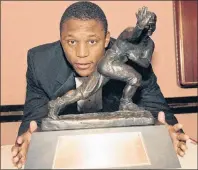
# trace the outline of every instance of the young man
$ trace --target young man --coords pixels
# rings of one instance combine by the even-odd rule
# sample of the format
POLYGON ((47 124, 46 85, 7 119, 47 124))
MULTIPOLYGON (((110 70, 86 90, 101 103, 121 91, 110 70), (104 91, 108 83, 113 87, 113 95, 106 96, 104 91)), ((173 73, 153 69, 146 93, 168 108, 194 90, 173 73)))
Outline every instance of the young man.
MULTIPOLYGON (((97 64, 104 55, 106 49, 108 49, 112 46, 113 42, 108 31, 108 24, 104 13, 97 5, 90 2, 77 2, 68 7, 61 18, 60 27, 60 41, 36 47, 28 51, 27 86, 26 99, 24 109, 24 114, 16 142, 12 149, 13 161, 14 165, 21 168, 25 161, 28 148, 32 133, 39 128, 42 118, 46 117, 48 113, 48 102, 57 98, 69 91, 76 88, 77 84, 76 83, 78 77, 86 77, 90 75, 95 71, 97 64)), ((186 147, 185 142, 188 138, 188 136, 177 132, 181 129, 181 125, 177 123, 175 118, 168 107, 157 83, 156 77, 150 64, 148 68, 142 68, 132 63, 133 67, 142 74, 142 82, 134 97, 134 103, 143 105, 146 108, 151 111, 154 117, 158 117, 158 120, 167 125, 177 153, 182 156, 185 154, 186 147), (168 122, 173 125, 168 125, 165 120, 165 116, 168 122)), ((119 107, 119 103, 125 83, 111 79, 102 89, 102 107, 98 108, 101 111, 116 111, 119 107)), ((69 106, 61 113, 77 113, 77 108, 76 103, 69 106)))

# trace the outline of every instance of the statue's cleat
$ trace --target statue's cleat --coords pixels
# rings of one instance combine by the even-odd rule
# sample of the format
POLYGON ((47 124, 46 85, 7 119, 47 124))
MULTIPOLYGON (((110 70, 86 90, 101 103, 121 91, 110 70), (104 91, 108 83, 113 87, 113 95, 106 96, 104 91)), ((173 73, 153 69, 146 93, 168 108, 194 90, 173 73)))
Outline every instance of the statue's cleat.
POLYGON ((57 114, 58 114, 60 109, 58 105, 57 104, 56 100, 53 100, 49 102, 48 105, 49 112, 48 117, 54 120, 58 120, 59 118, 57 114))
POLYGON ((54 120, 59 120, 59 117, 58 116, 54 116, 53 114, 53 116, 49 114, 48 117, 49 118, 50 118, 54 120))
POLYGON ((132 102, 122 103, 121 101, 119 108, 119 110, 128 111, 134 111, 132 110, 137 111, 145 111, 145 109, 141 107, 140 107, 132 102))
POLYGON ((51 108, 49 111, 48 117, 54 120, 58 120, 59 119, 58 115, 57 115, 53 113, 56 113, 56 109, 55 108, 51 108))

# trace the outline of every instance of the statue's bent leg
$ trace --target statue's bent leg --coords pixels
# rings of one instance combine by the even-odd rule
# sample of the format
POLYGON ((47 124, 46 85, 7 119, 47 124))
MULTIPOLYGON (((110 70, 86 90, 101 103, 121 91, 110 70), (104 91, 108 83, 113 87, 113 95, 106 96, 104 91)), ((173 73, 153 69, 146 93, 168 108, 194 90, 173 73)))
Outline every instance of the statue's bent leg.
POLYGON ((57 99, 50 101, 48 106, 49 108, 49 112, 48 117, 52 118, 53 119, 58 119, 59 111, 68 105, 77 102, 77 101, 85 99, 89 97, 98 90, 99 90, 102 85, 108 81, 105 77, 101 75, 97 72, 95 72, 84 82, 83 82, 81 86, 74 90, 71 90, 62 96, 57 98, 57 99))
POLYGON ((54 100, 51 100, 48 104, 48 108, 49 112, 48 113, 48 117, 49 117, 55 120, 59 119, 58 115, 61 110, 62 109, 68 105, 74 103, 76 101, 80 100, 82 97, 83 99, 82 95, 79 90, 75 89, 77 90, 71 90, 64 95, 60 97, 58 97, 54 100))
POLYGON ((123 93, 122 97, 120 101, 120 105, 119 109, 122 110, 143 110, 143 109, 138 107, 137 105, 133 103, 132 98, 134 95, 138 87, 140 86, 142 77, 141 76, 141 75, 130 66, 126 64, 119 61, 120 60, 115 61, 111 61, 107 59, 103 59, 107 61, 105 62, 100 62, 103 64, 99 65, 99 72, 104 75, 110 78, 110 79, 114 79, 126 82, 126 85, 123 91, 123 93))

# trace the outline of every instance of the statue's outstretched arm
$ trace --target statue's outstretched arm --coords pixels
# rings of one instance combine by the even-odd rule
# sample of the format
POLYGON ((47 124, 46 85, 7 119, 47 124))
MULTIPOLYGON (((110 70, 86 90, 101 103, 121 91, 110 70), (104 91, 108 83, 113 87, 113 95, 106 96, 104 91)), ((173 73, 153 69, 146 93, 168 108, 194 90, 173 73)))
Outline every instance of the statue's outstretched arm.
POLYGON ((148 11, 147 7, 142 7, 144 8, 140 9, 139 10, 136 14, 137 22, 135 27, 130 27, 124 30, 118 37, 119 40, 127 41, 131 43, 136 43, 140 41, 141 39, 142 34, 144 30, 144 29, 148 29, 148 24, 150 20, 152 17, 152 13, 148 12, 147 9, 148 11))

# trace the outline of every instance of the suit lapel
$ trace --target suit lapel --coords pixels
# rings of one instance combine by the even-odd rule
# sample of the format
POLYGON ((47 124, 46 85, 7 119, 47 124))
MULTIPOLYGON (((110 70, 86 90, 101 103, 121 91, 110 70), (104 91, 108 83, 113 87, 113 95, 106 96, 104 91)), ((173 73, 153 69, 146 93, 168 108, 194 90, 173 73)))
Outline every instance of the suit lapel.
POLYGON ((55 91, 52 96, 52 99, 54 99, 63 95, 70 90, 75 88, 75 83, 74 72, 70 65, 68 61, 67 61, 62 48, 61 45, 60 45, 58 49, 56 51, 56 62, 59 64, 57 65, 59 68, 57 73, 57 77, 55 79, 55 91))
MULTIPOLYGON (((75 84, 75 80, 73 72, 71 71, 69 75, 68 76, 67 80, 62 84, 61 85, 55 92, 53 96, 54 97, 56 98, 63 95, 70 90, 74 89, 76 88, 75 84)), ((60 84, 60 81, 63 82, 62 80, 59 79, 58 81, 59 81, 60 84)), ((59 78, 61 77, 60 75, 59 78)))

